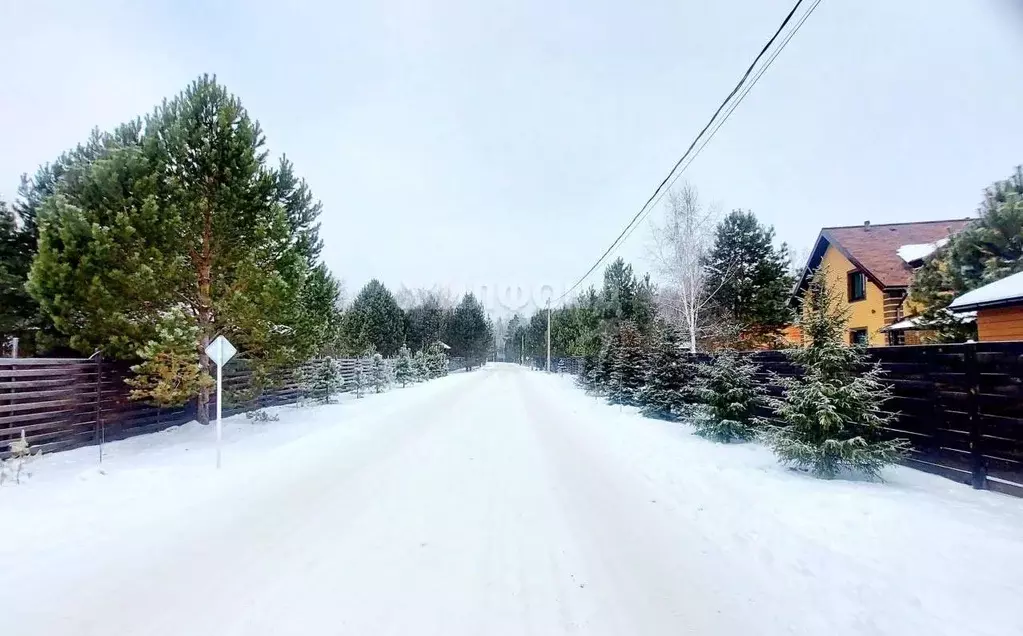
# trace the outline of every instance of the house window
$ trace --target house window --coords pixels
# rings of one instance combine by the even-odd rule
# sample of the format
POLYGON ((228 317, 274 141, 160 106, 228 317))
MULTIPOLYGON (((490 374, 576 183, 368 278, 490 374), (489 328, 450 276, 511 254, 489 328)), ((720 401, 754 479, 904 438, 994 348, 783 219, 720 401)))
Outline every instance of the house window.
POLYGON ((902 346, 906 344, 906 332, 901 330, 897 331, 889 331, 887 335, 888 346, 902 346))
POLYGON ((859 271, 855 271, 848 274, 848 298, 849 302, 860 301, 866 299, 866 279, 864 273, 859 271))
POLYGON ((865 328, 857 328, 849 330, 850 345, 868 345, 868 330, 865 328))

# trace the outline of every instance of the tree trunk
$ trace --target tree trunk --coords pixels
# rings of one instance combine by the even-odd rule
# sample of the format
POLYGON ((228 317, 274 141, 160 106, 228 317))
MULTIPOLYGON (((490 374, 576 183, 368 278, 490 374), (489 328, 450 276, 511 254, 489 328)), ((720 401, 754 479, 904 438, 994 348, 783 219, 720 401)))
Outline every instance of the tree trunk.
MULTIPOLYGON (((209 373, 211 361, 205 351, 212 339, 213 329, 213 313, 211 293, 212 281, 212 213, 208 209, 205 216, 201 250, 198 255, 196 266, 197 274, 197 320, 199 331, 199 361, 204 372, 209 373)), ((209 424, 209 411, 211 391, 207 383, 203 383, 200 389, 197 400, 197 418, 200 423, 209 424)))

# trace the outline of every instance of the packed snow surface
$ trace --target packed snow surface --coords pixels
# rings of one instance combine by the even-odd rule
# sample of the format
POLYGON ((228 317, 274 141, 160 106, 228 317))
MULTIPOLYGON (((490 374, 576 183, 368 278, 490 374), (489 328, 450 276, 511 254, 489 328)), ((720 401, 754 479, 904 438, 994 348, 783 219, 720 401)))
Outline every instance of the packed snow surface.
POLYGON ((1023 501, 898 467, 887 472, 888 484, 819 480, 779 467, 769 452, 756 444, 721 445, 693 436, 683 424, 646 419, 632 409, 606 405, 574 387, 569 379, 511 366, 495 366, 332 406, 278 408, 280 421, 256 424, 239 415, 226 421, 223 470, 214 470, 213 430, 194 424, 109 445, 101 466, 95 447, 57 454, 37 460, 26 483, 0 489, 0 635, 132 635, 405 634, 449 636, 466 634, 709 635, 1023 635, 1023 501))

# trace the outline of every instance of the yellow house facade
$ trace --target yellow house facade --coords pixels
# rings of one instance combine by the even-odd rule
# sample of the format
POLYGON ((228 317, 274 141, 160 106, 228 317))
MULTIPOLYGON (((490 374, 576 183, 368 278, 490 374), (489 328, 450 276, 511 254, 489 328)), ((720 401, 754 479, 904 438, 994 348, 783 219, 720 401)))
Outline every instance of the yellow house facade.
POLYGON ((846 341, 851 344, 865 344, 869 346, 889 346, 919 343, 919 332, 900 329, 889 329, 915 313, 907 299, 909 286, 915 269, 921 265, 925 257, 936 249, 953 234, 963 229, 969 220, 957 220, 877 225, 870 225, 824 228, 820 233, 793 294, 794 305, 800 302, 814 272, 822 266, 827 268, 830 289, 843 300, 847 310, 846 341))

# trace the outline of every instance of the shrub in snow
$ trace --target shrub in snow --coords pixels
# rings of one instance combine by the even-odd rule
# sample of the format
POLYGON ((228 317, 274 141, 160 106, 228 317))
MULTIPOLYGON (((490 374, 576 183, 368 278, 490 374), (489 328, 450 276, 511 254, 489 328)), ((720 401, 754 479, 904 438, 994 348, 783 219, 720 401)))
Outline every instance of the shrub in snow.
POLYGON ((390 372, 387 363, 378 352, 370 360, 370 382, 376 393, 380 393, 386 389, 390 380, 390 372))
POLYGON ((692 422, 698 434, 721 442, 746 441, 752 439, 764 421, 756 415, 758 409, 767 405, 764 387, 754 378, 760 369, 757 364, 733 351, 724 350, 719 353, 712 362, 698 366, 694 394, 700 402, 701 408, 695 410, 692 422))
POLYGON ((782 378, 783 397, 771 401, 777 415, 787 425, 772 428, 767 435, 768 442, 782 461, 829 479, 847 468, 877 478, 882 468, 898 460, 908 448, 906 440, 884 440, 882 428, 895 418, 880 409, 890 394, 890 390, 880 379, 883 372, 878 364, 868 364, 863 348, 844 345, 847 312, 842 302, 827 286, 827 268, 820 268, 810 282, 799 323, 806 345, 789 351, 789 357, 805 371, 801 377, 782 378))
POLYGON ((258 423, 264 423, 274 421, 279 421, 279 417, 276 413, 272 415, 262 408, 257 410, 247 411, 245 414, 246 418, 258 423))
POLYGON ((0 461, 0 486, 8 480, 13 480, 16 484, 20 484, 21 476, 25 465, 32 459, 39 456, 41 453, 32 453, 31 448, 26 438, 26 434, 24 429, 21 430, 20 438, 10 442, 9 447, 10 455, 7 459, 0 461))
POLYGON ((415 380, 412 355, 410 351, 406 345, 402 345, 398 352, 397 358, 394 363, 394 380, 403 387, 415 380))
POLYGON ((656 332, 655 341, 649 357, 649 367, 645 382, 638 395, 638 401, 643 407, 645 413, 654 417, 667 418, 681 415, 685 407, 691 400, 690 386, 694 376, 694 367, 690 362, 679 331, 671 325, 660 324, 656 332))
POLYGON ((647 356, 641 334, 631 322, 623 322, 618 329, 618 344, 611 365, 610 380, 608 384, 608 398, 612 403, 623 404, 635 404, 645 379, 647 367, 647 356))
POLYGON ((331 402, 333 396, 342 390, 344 382, 339 362, 332 358, 328 357, 321 360, 314 361, 308 364, 303 368, 301 385, 304 399, 317 403, 326 404, 331 402))

